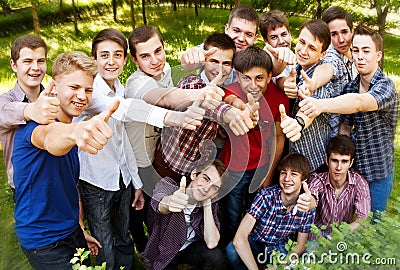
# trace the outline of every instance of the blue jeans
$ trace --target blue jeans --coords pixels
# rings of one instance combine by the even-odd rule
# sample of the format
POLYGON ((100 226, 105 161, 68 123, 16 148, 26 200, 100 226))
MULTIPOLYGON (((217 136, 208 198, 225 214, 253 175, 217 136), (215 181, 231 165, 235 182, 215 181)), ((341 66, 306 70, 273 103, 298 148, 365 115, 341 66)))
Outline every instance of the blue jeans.
POLYGON ((70 235, 66 238, 58 241, 50 245, 44 247, 28 250, 22 249, 32 267, 37 270, 71 270, 72 266, 70 262, 76 252, 76 248, 88 248, 87 244, 80 226, 70 235))
POLYGON ((134 250, 132 241, 129 234, 129 213, 131 206, 131 184, 126 188, 120 178, 120 190, 116 191, 107 191, 92 185, 84 181, 80 181, 79 185, 80 189, 81 198, 91 234, 101 243, 102 247, 96 257, 96 263, 100 266, 102 262, 106 262, 107 268, 112 270, 116 269, 120 269, 120 266, 124 266, 126 270, 132 269, 134 265, 134 250))
POLYGON ((260 167, 262 168, 253 169, 242 172, 237 172, 229 170, 229 187, 233 188, 228 194, 225 199, 225 204, 227 216, 226 219, 226 224, 227 234, 229 241, 232 240, 238 228, 242 218, 245 211, 251 204, 254 195, 248 193, 248 191, 250 184, 253 179, 265 176, 265 167, 260 167))
POLYGON ((375 213, 377 211, 385 211, 387 206, 388 201, 389 199, 393 184, 394 172, 393 172, 386 176, 385 178, 374 181, 369 182, 369 186, 371 199, 371 211, 375 213))
MULTIPOLYGON (((267 258, 264 257, 266 257, 265 250, 265 245, 262 243, 256 241, 251 237, 253 236, 249 236, 248 239, 252 253, 258 265, 265 265, 266 263, 270 263, 270 259, 268 255, 267 254, 267 258), (259 260, 261 259, 262 261, 259 260), (263 260, 266 259, 265 261, 263 260)), ((234 246, 233 247, 233 242, 230 242, 226 248, 227 258, 231 269, 240 270, 246 270, 247 268, 241 259, 234 246)))

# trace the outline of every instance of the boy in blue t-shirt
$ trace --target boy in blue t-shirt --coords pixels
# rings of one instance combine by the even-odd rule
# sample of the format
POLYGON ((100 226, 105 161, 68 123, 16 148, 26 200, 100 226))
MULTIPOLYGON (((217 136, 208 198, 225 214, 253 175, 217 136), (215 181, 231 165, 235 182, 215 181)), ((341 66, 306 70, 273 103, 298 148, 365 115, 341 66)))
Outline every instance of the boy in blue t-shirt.
POLYGON ((60 54, 53 64, 54 87, 47 88, 45 95, 56 95, 61 103, 52 109, 58 112, 56 122, 45 125, 40 125, 34 121, 20 126, 15 136, 12 160, 14 168, 14 181, 16 189, 15 227, 19 242, 30 263, 34 269, 71 269, 70 261, 78 247, 89 247, 95 254, 100 246, 99 242, 82 230, 84 224, 79 224, 79 198, 77 188, 77 184, 79 177, 79 162, 77 152, 78 147, 85 151, 94 154, 103 147, 111 136, 111 131, 106 123, 111 114, 117 109, 119 102, 115 103, 102 113, 88 121, 71 124, 72 118, 78 116, 90 104, 93 87, 93 79, 97 72, 97 65, 92 59, 80 52, 73 52, 60 54))

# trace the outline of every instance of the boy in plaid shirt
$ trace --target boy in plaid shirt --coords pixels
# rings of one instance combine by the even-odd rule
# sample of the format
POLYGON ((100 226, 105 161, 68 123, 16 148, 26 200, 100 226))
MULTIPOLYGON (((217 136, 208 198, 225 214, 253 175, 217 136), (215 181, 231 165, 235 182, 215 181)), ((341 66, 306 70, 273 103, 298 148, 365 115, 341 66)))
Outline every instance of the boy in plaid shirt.
POLYGON ((307 159, 303 155, 296 153, 288 154, 280 163, 279 168, 280 173, 279 180, 279 185, 261 189, 254 199, 251 205, 241 223, 233 241, 229 243, 226 249, 229 263, 237 269, 258 269, 258 264, 264 263, 258 259, 264 258, 266 253, 269 262, 273 250, 278 250, 284 253, 288 252, 284 248, 291 234, 298 230, 296 255, 301 255, 304 251, 311 225, 314 221, 315 215, 315 210, 308 212, 301 212, 297 211, 297 203, 301 190, 302 186, 310 175, 310 165, 307 159))

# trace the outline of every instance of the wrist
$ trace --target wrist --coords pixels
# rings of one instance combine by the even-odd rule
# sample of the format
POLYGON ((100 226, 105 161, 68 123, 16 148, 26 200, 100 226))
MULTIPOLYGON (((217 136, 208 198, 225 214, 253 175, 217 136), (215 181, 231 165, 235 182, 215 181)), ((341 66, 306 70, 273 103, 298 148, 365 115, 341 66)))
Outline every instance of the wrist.
POLYGON ((33 105, 33 103, 27 103, 23 111, 23 115, 26 122, 30 121, 31 120, 33 119, 30 116, 31 108, 33 105))
POLYGON ((295 116, 295 119, 300 126, 301 126, 301 131, 299 132, 303 131, 303 130, 305 126, 305 122, 303 118, 299 116, 295 116))

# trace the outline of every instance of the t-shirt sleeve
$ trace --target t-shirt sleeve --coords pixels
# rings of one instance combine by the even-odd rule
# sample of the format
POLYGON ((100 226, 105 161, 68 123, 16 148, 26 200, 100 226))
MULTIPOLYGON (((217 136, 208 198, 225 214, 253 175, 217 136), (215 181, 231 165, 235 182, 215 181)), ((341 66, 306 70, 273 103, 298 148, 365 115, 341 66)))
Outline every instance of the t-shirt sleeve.
POLYGON ((159 87, 156 81, 152 78, 148 76, 141 76, 143 77, 129 79, 127 82, 126 87, 126 97, 130 97, 140 99, 144 99, 144 96, 151 90, 159 87))
POLYGON ((376 100, 377 101, 379 110, 386 110, 394 105, 397 99, 396 94, 397 96, 397 94, 393 81, 392 81, 388 78, 384 79, 386 80, 380 80, 368 91, 376 100))

